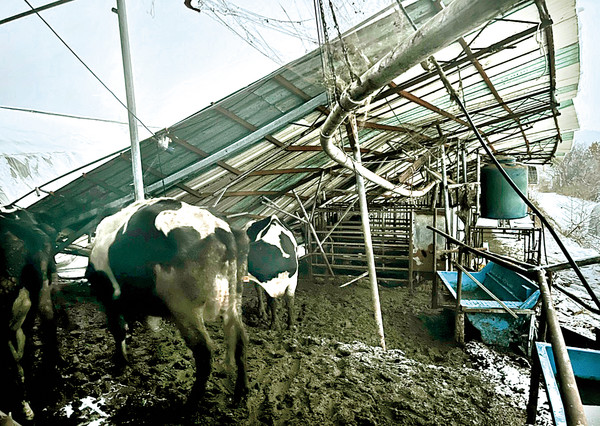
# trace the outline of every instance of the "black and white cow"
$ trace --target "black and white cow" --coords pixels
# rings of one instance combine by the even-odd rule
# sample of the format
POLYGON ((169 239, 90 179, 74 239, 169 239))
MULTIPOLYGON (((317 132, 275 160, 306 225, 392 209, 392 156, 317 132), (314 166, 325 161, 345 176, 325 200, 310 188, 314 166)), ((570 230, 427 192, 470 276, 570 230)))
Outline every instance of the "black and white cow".
POLYGON ((138 316, 168 316, 173 318, 195 358, 196 380, 188 401, 192 404, 203 395, 211 371, 212 343, 204 324, 205 320, 212 321, 222 317, 228 349, 228 361, 235 360, 238 369, 233 401, 238 402, 247 394, 246 350, 247 338, 241 318, 242 276, 246 273, 248 242, 245 232, 232 230, 228 223, 203 209, 170 198, 159 198, 136 202, 117 213, 106 218, 98 225, 86 275, 94 292, 106 309, 109 328, 115 339, 117 361, 127 363, 126 336, 126 322, 138 316))
POLYGON ((250 222, 246 227, 250 243, 248 258, 248 273, 250 280, 256 283, 260 314, 263 318, 267 318, 261 287, 267 294, 271 315, 271 328, 278 328, 278 299, 286 296, 288 309, 288 328, 292 328, 294 324, 294 296, 298 278, 297 244, 293 234, 275 215, 258 221, 250 222))
POLYGON ((33 357, 32 332, 35 317, 39 312, 41 320, 40 327, 41 337, 44 344, 46 361, 55 364, 58 358, 58 348, 56 340, 56 328, 51 297, 51 284, 57 281, 56 266, 54 260, 54 248, 56 233, 50 226, 40 223, 34 215, 24 210, 0 212, 0 379, 0 403, 9 405, 0 407, 8 412, 12 411, 17 419, 33 420, 34 414, 30 405, 28 386, 30 382, 31 370, 33 357))

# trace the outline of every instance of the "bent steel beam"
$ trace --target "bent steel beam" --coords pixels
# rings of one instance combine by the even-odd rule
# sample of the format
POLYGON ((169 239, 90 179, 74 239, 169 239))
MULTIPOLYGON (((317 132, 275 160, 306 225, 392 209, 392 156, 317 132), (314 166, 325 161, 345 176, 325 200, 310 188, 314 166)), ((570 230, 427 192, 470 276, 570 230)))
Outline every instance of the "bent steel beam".
MULTIPOLYGON (((351 112, 359 108, 366 99, 397 76, 423 61, 431 55, 487 21, 511 9, 520 0, 455 0, 445 9, 436 15, 363 74, 344 91, 330 113, 321 129, 320 141, 326 153, 336 162, 349 169, 357 172, 366 179, 395 193, 405 196, 417 196, 421 195, 393 184, 355 161, 333 143, 332 138, 338 128, 351 112)), ((423 195, 433 187, 433 183, 423 190, 423 195)))

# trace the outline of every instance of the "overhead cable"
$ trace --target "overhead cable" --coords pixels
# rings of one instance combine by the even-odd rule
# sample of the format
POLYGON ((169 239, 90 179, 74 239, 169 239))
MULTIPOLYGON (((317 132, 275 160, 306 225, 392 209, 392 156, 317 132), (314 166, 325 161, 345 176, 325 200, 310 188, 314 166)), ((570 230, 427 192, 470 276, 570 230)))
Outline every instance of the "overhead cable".
POLYGON ((40 19, 76 58, 92 75, 129 113, 151 134, 155 136, 154 132, 149 129, 139 118, 129 110, 125 103, 122 102, 119 98, 81 58, 53 28, 40 14, 30 3, 28 0, 23 0, 35 13, 40 19))

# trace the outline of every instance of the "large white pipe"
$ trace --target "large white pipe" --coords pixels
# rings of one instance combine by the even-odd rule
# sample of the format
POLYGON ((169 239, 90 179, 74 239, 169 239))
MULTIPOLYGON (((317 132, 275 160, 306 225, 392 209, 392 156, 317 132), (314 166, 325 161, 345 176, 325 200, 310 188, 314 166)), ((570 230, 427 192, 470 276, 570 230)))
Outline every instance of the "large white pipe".
POLYGON ((345 167, 358 173, 370 181, 388 190, 403 196, 417 196, 424 195, 433 187, 434 183, 419 191, 411 191, 402 186, 395 185, 355 161, 333 143, 332 137, 351 112, 359 108, 368 97, 400 75, 465 34, 510 9, 521 0, 454 0, 449 6, 437 14, 412 35, 406 39, 363 74, 358 80, 354 82, 341 94, 339 102, 335 104, 321 129, 320 141, 325 152, 335 161, 345 167))

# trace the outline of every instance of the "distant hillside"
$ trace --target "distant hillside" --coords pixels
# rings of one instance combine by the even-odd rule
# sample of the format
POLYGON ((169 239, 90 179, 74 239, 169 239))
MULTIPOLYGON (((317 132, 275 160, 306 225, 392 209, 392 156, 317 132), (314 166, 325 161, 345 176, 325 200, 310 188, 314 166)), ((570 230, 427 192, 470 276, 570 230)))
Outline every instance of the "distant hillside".
POLYGON ((8 204, 29 191, 81 165, 81 159, 71 152, 46 152, 42 153, 12 154, 0 154, 0 205, 8 204))

